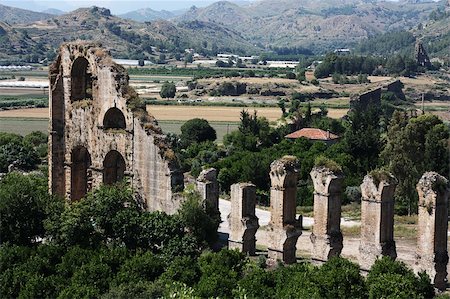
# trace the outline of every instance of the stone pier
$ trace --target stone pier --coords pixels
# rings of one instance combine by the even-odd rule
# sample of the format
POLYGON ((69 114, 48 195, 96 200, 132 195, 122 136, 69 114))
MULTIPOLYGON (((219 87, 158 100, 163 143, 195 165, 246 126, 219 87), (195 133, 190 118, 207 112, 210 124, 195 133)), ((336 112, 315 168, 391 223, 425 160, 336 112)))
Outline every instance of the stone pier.
POLYGON ((310 174, 314 185, 314 224, 312 233, 310 238, 313 245, 312 254, 313 259, 321 261, 325 261, 334 256, 339 256, 343 247, 343 237, 340 229, 341 209, 341 203, 343 176, 342 172, 334 172, 325 167, 314 167, 310 174))
POLYGON ((447 275, 448 253, 447 249, 448 209, 448 200, 449 192, 447 179, 434 172, 427 172, 421 178, 417 186, 417 190, 419 195, 418 220, 418 236, 416 258, 416 263, 417 271, 425 271, 430 277, 436 288, 440 290, 445 290, 447 281, 447 275))
POLYGON ((299 237, 302 233, 302 218, 296 219, 296 196, 299 165, 297 158, 292 156, 286 156, 278 160, 274 161, 271 165, 270 177, 271 181, 270 204, 271 218, 268 227, 269 238, 268 259, 268 265, 274 265, 279 260, 287 264, 296 263, 296 244, 299 237))
POLYGON ((228 217, 228 220, 230 228, 230 234, 228 243, 230 249, 237 249, 250 255, 254 255, 256 250, 256 240, 255 235, 258 228, 259 228, 258 219, 255 214, 256 196, 256 186, 250 183, 239 183, 231 186, 231 212, 228 217))
POLYGON ((361 239, 359 249, 359 262, 362 268, 368 270, 379 257, 384 256, 389 256, 393 259, 397 258, 396 245, 394 239, 394 194, 397 184, 397 180, 389 173, 381 173, 378 177, 375 175, 366 175, 361 186, 362 199, 361 202, 361 239))
POLYGON ((207 212, 214 214, 219 214, 219 186, 217 180, 217 170, 213 168, 203 170, 200 174, 197 179, 197 189, 200 194, 202 200, 204 205, 207 212))

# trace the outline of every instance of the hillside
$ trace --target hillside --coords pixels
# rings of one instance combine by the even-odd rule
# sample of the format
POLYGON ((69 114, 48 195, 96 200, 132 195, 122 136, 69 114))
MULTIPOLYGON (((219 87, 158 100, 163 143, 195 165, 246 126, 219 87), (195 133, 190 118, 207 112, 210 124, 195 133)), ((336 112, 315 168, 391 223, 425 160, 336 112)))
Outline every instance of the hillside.
POLYGON ((35 22, 29 24, 15 25, 14 30, 27 33, 34 42, 44 46, 48 51, 64 42, 79 39, 83 40, 100 41, 115 57, 128 58, 136 58, 152 54, 151 47, 157 47, 174 52, 183 52, 185 48, 195 47, 197 48, 206 46, 206 50, 211 50, 213 46, 222 49, 227 49, 239 52, 251 51, 253 52, 258 50, 236 32, 220 25, 207 22, 184 22, 177 25, 168 21, 161 20, 143 23, 122 19, 112 15, 108 9, 96 7, 82 8, 61 16, 56 16, 48 20, 35 22))
POLYGON ((140 22, 152 21, 157 20, 167 20, 171 18, 175 17, 175 14, 171 12, 164 10, 160 11, 156 11, 152 9, 148 8, 147 8, 132 11, 118 16, 124 19, 132 20, 140 22))
POLYGON ((28 23, 47 19, 53 17, 53 14, 46 13, 42 12, 36 12, 8 6, 0 5, 0 22, 6 22, 10 24, 21 23, 28 23))
POLYGON ((193 7, 183 15, 177 18, 179 22, 197 20, 215 22, 231 28, 240 33, 247 39, 255 44, 277 46, 300 46, 312 48, 317 51, 349 46, 355 42, 380 33, 397 29, 408 29, 416 27, 419 22, 427 19, 431 11, 441 4, 432 2, 422 3, 407 3, 349 0, 325 0, 321 1, 309 0, 262 0, 245 6, 241 6, 225 1, 221 1, 204 8, 193 7))
POLYGON ((36 43, 25 33, 21 31, 16 30, 8 24, 4 22, 0 22, 0 59, 4 59, 14 57, 23 57, 27 55, 36 48, 36 43))

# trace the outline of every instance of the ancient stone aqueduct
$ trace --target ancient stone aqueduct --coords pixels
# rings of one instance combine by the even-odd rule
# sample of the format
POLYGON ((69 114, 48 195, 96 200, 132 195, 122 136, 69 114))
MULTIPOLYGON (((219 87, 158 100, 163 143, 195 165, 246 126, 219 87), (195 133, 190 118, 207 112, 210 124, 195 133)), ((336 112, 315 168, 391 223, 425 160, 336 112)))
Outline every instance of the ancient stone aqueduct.
MULTIPOLYGON (((142 108, 134 105, 135 96, 128 84, 128 76, 124 68, 114 63, 106 52, 97 45, 74 43, 62 45, 58 56, 49 73, 51 87, 50 100, 49 188, 51 192, 73 201, 80 200, 89 190, 102 184, 111 184, 125 178, 131 182, 138 201, 149 211, 158 210, 173 214, 179 207, 184 198, 177 192, 183 190, 183 175, 177 171, 177 162, 155 120, 142 108)), ((448 256, 447 247, 448 181, 436 173, 429 172, 424 174, 417 186, 419 197, 418 236, 415 265, 417 270, 424 270, 429 274, 437 288, 444 289, 446 285, 448 256)), ((296 243, 302 232, 302 217, 296 218, 296 193, 299 168, 297 158, 288 156, 273 162, 270 171, 271 186, 270 195, 270 205, 271 217, 268 228, 269 239, 268 262, 274 263, 280 260, 286 263, 296 263, 296 243)), ((396 179, 388 174, 377 178, 367 174, 362 184, 360 261, 361 269, 368 269, 381 256, 397 257, 394 236, 394 202, 393 197, 396 186, 396 179)), ((324 167, 316 167, 310 173, 314 186, 314 223, 311 239, 313 245, 312 260, 325 261, 331 257, 340 255, 343 247, 343 237, 340 229, 341 213, 341 202, 343 175, 324 167)), ((231 186, 231 212, 228 218, 230 228, 229 247, 238 249, 251 255, 255 254, 256 246, 255 234, 259 227, 255 212, 256 188, 252 183, 240 183, 231 186)), ((216 170, 210 169, 202 172, 197 181, 197 188, 203 200, 218 213, 219 191, 216 170)))

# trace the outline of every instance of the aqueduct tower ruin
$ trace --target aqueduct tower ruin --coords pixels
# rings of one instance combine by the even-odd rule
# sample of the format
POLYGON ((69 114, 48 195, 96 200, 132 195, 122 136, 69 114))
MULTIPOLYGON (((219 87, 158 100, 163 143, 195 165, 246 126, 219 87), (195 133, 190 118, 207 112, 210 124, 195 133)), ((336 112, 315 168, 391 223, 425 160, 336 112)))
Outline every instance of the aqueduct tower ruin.
POLYGON ((175 192, 183 187, 183 175, 177 171, 177 162, 173 151, 169 148, 157 123, 146 111, 133 89, 129 87, 129 78, 125 69, 112 61, 108 53, 97 45, 85 43, 69 43, 61 46, 58 57, 50 68, 49 74, 51 90, 50 97, 49 185, 51 193, 76 201, 83 197, 88 191, 102 183, 109 184, 125 179, 130 182, 146 210, 157 210, 173 213, 180 204, 175 192))

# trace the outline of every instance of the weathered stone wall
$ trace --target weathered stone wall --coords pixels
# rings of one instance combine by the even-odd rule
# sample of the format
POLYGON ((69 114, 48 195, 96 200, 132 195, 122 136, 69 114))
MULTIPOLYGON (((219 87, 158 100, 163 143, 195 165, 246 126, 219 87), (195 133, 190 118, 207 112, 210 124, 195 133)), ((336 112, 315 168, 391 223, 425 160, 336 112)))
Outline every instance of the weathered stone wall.
POLYGON ((312 254, 312 258, 321 261, 325 261, 334 256, 339 256, 343 247, 343 237, 340 229, 341 211, 342 185, 344 177, 341 172, 334 172, 327 168, 323 167, 314 167, 310 174, 314 185, 314 222, 313 231, 310 237, 313 244, 312 254))
POLYGON ((296 219, 296 196, 299 167, 298 160, 294 157, 290 156, 286 156, 273 162, 271 166, 270 176, 271 180, 270 205, 271 217, 268 227, 268 231, 270 236, 268 252, 268 263, 273 264, 280 260, 287 264, 296 262, 296 245, 298 238, 302 232, 302 219, 296 219))
POLYGON ((362 199, 361 204, 361 239, 359 249, 359 261, 362 268, 369 269, 377 259, 382 256, 389 256, 394 259, 396 258, 396 247, 394 239, 394 194, 397 182, 395 178, 390 174, 387 174, 380 180, 375 179, 372 175, 366 175, 361 186, 362 199))
POLYGON ((228 217, 230 232, 228 244, 230 249, 237 249, 250 255, 254 255, 256 251, 256 240, 255 235, 258 228, 259 228, 258 219, 255 214, 256 196, 256 186, 250 183, 239 183, 231 186, 231 211, 228 217))
POLYGON ((51 192, 71 200, 79 200, 90 190, 103 183, 110 184, 125 178, 132 183, 138 192, 140 200, 150 210, 161 210, 172 214, 178 205, 172 201, 173 189, 182 188, 182 180, 176 170, 174 161, 166 157, 167 147, 161 141, 165 139, 154 121, 151 131, 142 122, 143 115, 148 119, 152 118, 143 110, 139 110, 140 118, 128 107, 129 94, 128 77, 125 69, 112 61, 107 52, 96 45, 85 43, 62 44, 57 60, 50 68, 49 74, 51 87, 50 98, 49 184, 51 192))
POLYGON ((217 181, 217 169, 211 168, 202 171, 198 177, 196 182, 197 184, 197 189, 200 194, 201 199, 203 202, 207 211, 214 214, 219 214, 219 185, 217 181))
POLYGON ((364 109, 370 106, 380 106, 381 104, 381 94, 382 90, 381 87, 370 91, 363 93, 356 97, 350 99, 350 108, 353 109, 359 108, 364 109))
POLYGON ((448 201, 449 191, 447 179, 434 172, 427 172, 421 178, 417 186, 419 197, 418 226, 418 238, 417 242, 416 265, 418 271, 426 271, 437 289, 445 290, 447 278, 447 265, 449 260, 447 247, 448 231, 448 201))

